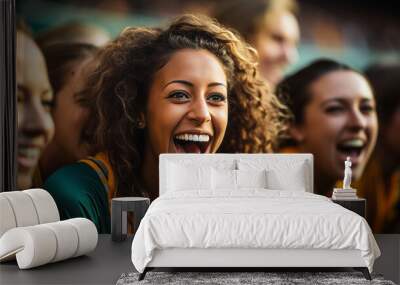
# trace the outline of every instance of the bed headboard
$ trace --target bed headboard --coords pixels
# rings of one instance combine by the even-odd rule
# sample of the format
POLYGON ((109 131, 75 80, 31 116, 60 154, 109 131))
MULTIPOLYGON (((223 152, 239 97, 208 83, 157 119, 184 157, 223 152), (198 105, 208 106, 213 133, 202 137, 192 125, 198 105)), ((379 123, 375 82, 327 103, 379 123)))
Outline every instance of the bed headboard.
MULTIPOLYGON (((159 194, 160 196, 166 192, 166 188, 168 165, 171 162, 188 166, 195 165, 212 166, 217 167, 220 165, 228 166, 233 169, 238 169, 239 164, 247 161, 254 162, 254 166, 258 163, 271 168, 284 171, 293 165, 297 165, 300 163, 304 163, 305 169, 305 191, 313 193, 313 154, 161 154, 159 158, 159 194)), ((292 179, 288 176, 285 176, 285 179, 292 179)))

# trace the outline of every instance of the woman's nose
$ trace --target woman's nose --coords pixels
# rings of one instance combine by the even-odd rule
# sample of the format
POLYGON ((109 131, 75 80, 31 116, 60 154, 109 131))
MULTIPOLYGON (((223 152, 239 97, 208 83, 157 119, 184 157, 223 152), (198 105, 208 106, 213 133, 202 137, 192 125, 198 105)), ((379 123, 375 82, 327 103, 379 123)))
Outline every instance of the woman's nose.
POLYGON ((201 98, 194 101, 191 105, 191 109, 188 115, 188 118, 193 121, 200 125, 206 122, 211 121, 211 116, 209 108, 205 98, 201 98))
POLYGON ((359 110, 353 109, 355 110, 351 110, 348 123, 351 128, 354 129, 363 129, 367 127, 367 119, 365 115, 359 110))
POLYGON ((25 104, 24 108, 23 121, 21 127, 23 132, 30 136, 34 136, 45 135, 48 137, 53 134, 54 126, 52 119, 50 115, 44 108, 41 102, 31 102, 25 104))

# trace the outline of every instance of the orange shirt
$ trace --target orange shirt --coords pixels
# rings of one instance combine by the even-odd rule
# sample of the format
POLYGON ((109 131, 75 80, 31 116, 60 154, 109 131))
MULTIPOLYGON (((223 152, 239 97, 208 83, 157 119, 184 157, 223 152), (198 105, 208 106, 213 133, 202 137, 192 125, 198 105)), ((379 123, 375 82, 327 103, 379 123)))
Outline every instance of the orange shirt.
POLYGON ((115 176, 109 160, 107 155, 104 153, 99 153, 94 156, 94 159, 101 161, 106 168, 107 172, 107 177, 105 177, 103 172, 96 163, 92 161, 89 159, 82 159, 81 162, 83 162, 89 165, 94 169, 95 169, 99 176, 104 186, 107 187, 108 192, 109 207, 111 211, 111 199, 115 197, 116 191, 115 176))

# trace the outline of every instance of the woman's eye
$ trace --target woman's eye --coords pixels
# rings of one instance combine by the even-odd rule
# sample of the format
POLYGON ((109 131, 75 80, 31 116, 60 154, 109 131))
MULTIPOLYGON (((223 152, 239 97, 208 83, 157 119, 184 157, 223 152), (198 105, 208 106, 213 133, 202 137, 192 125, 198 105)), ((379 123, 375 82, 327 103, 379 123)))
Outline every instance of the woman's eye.
POLYGON ((337 114, 342 112, 345 111, 345 108, 341 106, 330 106, 325 109, 325 111, 326 113, 331 114, 337 114))
POLYGON ((45 110, 49 111, 53 108, 54 104, 54 101, 52 100, 46 99, 42 99, 41 102, 43 106, 45 109, 45 110))
POLYGON ((375 107, 371 105, 364 105, 360 107, 360 111, 365 114, 368 114, 375 111, 375 107))
POLYGON ((185 92, 181 91, 174 91, 176 92, 171 92, 168 96, 168 98, 178 101, 187 101, 190 97, 190 95, 185 92))
POLYGON ((73 96, 74 102, 75 103, 81 106, 85 106, 87 105, 89 101, 87 97, 86 97, 84 92, 82 91, 76 93, 75 92, 73 96))
POLYGON ((226 96, 222 94, 216 93, 209 95, 207 99, 210 101, 215 102, 225 102, 226 100, 226 96))

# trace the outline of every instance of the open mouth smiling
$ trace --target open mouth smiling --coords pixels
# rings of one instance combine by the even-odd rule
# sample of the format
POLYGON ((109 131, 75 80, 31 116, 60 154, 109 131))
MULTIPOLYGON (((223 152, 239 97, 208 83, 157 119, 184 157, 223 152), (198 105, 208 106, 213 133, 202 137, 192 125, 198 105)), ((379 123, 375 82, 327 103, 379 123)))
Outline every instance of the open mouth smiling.
POLYGON ((337 151, 341 154, 346 157, 348 156, 355 160, 359 158, 363 153, 364 150, 366 149, 367 143, 365 140, 359 139, 349 139, 341 142, 337 144, 337 151))
POLYGON ((191 133, 185 132, 187 133, 181 133, 174 136, 173 140, 177 153, 209 153, 212 140, 212 136, 208 134, 202 133, 191 133))
POLYGON ((35 167, 39 159, 41 152, 41 148, 37 146, 29 145, 25 145, 19 144, 18 146, 17 159, 18 165, 20 168, 29 169, 35 167))

